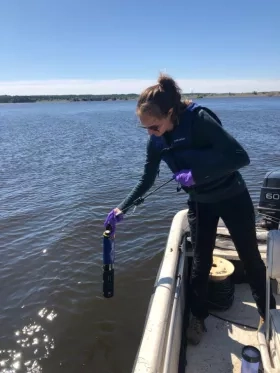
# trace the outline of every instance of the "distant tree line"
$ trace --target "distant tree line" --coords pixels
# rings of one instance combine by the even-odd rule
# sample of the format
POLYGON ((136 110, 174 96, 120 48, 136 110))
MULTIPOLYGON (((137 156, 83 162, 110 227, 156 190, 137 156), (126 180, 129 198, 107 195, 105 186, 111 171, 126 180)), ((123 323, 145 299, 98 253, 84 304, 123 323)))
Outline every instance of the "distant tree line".
POLYGON ((114 100, 112 101, 119 100, 130 100, 135 99, 139 96, 136 94, 112 94, 110 95, 32 95, 16 96, 4 95, 0 96, 0 103, 31 103, 43 101, 72 101, 70 102, 77 101, 103 101, 114 100))
MULTIPOLYGON (((72 102, 83 101, 101 101, 132 100, 136 100, 140 95, 132 93, 130 94, 121 94, 99 95, 38 95, 28 95, 20 96, 0 95, 0 103, 31 103, 43 101, 68 101, 72 102)), ((209 97, 229 97, 234 96, 238 97, 255 96, 266 96, 270 97, 275 96, 280 96, 280 91, 270 92, 260 92, 254 91, 250 93, 190 93, 186 93, 182 94, 182 99, 199 99, 209 97)))

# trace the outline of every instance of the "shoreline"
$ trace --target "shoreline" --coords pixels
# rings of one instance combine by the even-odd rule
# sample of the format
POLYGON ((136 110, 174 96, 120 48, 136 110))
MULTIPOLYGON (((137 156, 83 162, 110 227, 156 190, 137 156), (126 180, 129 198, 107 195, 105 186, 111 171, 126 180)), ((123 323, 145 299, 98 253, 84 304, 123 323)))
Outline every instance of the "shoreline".
MULTIPOLYGON (((32 95, 20 96, 0 95, 0 104, 15 103, 55 103, 62 102, 60 103, 73 102, 94 102, 117 101, 134 101, 138 99, 139 95, 137 94, 125 94, 97 95, 93 95, 87 94, 89 95, 32 95)), ((239 93, 204 93, 190 94, 182 93, 182 100, 191 99, 193 100, 209 98, 240 98, 261 97, 280 97, 280 91, 262 92, 255 92, 239 93)))
POLYGON ((197 99, 202 98, 229 98, 235 97, 239 98, 246 97, 280 97, 280 91, 277 91, 273 92, 261 92, 241 93, 205 93, 190 95, 192 94, 182 94, 183 97, 189 98, 193 98, 197 99))

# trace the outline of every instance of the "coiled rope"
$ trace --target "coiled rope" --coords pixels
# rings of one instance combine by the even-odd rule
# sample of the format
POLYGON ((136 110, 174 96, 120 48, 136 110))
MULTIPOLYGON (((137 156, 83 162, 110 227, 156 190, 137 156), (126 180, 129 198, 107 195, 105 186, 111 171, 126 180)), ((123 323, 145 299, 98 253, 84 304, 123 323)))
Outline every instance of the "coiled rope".
POLYGON ((234 299, 235 285, 233 281, 231 276, 229 276, 225 279, 220 281, 209 281, 208 286, 208 307, 213 310, 220 311, 225 311, 231 307, 233 303, 234 299))

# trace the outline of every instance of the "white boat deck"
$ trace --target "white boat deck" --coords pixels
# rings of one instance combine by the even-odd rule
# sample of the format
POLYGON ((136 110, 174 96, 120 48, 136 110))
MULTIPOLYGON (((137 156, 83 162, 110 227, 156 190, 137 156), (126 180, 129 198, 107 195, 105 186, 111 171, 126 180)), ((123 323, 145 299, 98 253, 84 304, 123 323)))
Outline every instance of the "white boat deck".
MULTIPOLYGON (((186 373, 240 373, 241 369, 241 355, 243 346, 248 345, 258 347, 257 331, 221 320, 210 315, 206 320, 207 331, 204 335, 200 344, 196 346, 188 344, 186 355, 186 373)), ((225 319, 248 325, 257 328, 259 323, 259 315, 248 284, 239 284, 235 286, 235 297, 234 302, 230 309, 224 312, 211 312, 225 319)), ((226 228, 222 227, 222 222, 220 222, 218 232, 221 236, 217 237, 214 255, 223 257, 230 260, 240 260, 226 228)), ((259 228, 257 231, 259 242, 259 250, 264 261, 266 261, 266 240, 267 232, 259 228)), ((280 309, 280 296, 276 294, 277 284, 276 284, 274 293, 277 303, 277 308, 280 309)), ((187 255, 193 255, 190 251, 187 255)))
MULTIPOLYGON (((216 245, 214 250, 213 255, 217 256, 221 256, 226 259, 231 260, 239 260, 239 257, 235 247, 231 239, 230 234, 226 227, 225 227, 223 222, 220 218, 219 225, 217 231, 216 245)), ((257 227, 256 231, 258 240, 258 246, 261 257, 266 263, 266 255, 267 245, 266 241, 267 237, 267 231, 261 228, 257 227)), ((187 252, 187 256, 192 256, 192 251, 187 252)))
MULTIPOLYGON (((186 356, 187 362, 186 373, 240 373, 241 369, 241 352, 244 345, 252 345, 258 348, 257 331, 226 322, 212 316, 209 316, 206 321, 207 332, 204 335, 200 344, 196 346, 188 345, 186 356)), ((258 327, 259 321, 259 315, 248 284, 236 285, 234 302, 231 308, 224 312, 214 312, 223 318, 256 327, 258 327)), ((280 298, 276 294, 277 302, 277 308, 280 308, 280 298)))

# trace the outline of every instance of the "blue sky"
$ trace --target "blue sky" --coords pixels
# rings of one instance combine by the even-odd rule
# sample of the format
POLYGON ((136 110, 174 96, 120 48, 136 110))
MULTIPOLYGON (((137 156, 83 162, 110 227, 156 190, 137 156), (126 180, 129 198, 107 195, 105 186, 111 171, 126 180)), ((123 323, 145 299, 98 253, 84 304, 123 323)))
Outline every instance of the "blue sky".
POLYGON ((182 82, 184 90, 229 90, 232 83, 236 90, 259 89, 256 85, 275 89, 276 79, 280 79, 280 0, 237 0, 233 1, 207 0, 196 1, 154 0, 147 1, 107 0, 99 1, 91 0, 16 0, 10 1, 0 0, 0 30, 1 34, 0 75, 0 93, 51 93, 50 89, 60 93, 81 93, 79 89, 88 89, 97 93, 106 93, 113 89, 122 92, 127 90, 138 91, 148 82, 156 80, 159 72, 163 70, 182 82))

